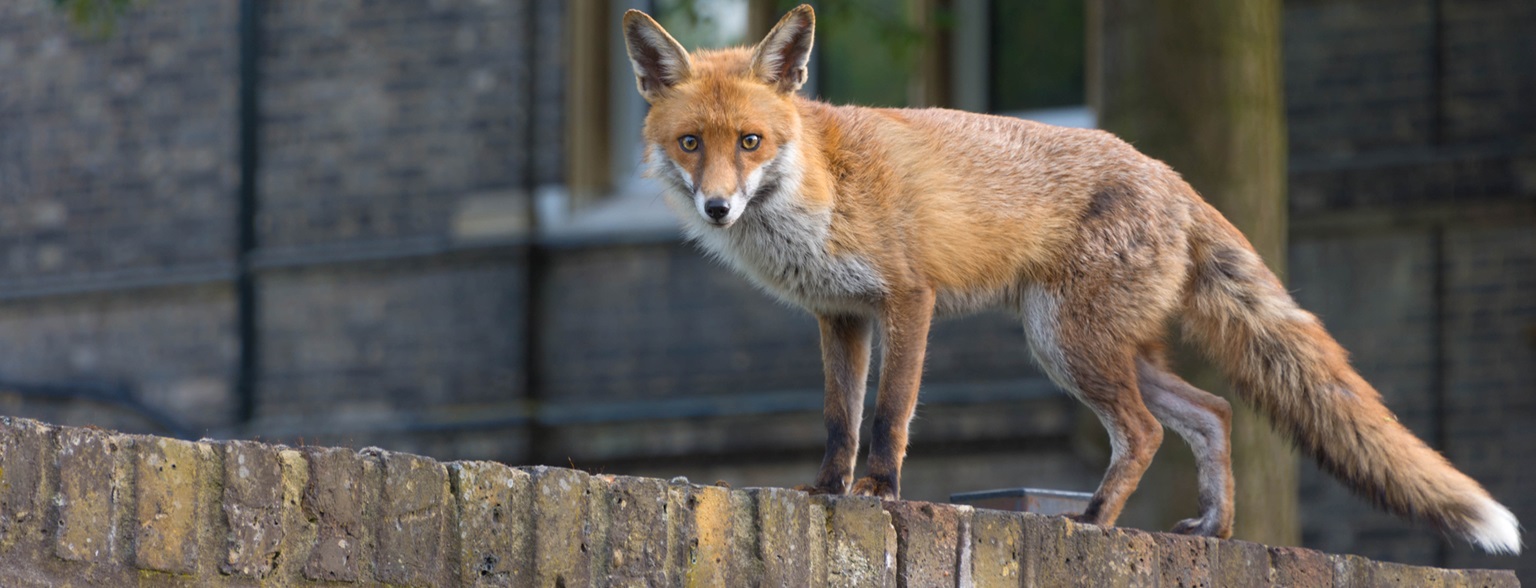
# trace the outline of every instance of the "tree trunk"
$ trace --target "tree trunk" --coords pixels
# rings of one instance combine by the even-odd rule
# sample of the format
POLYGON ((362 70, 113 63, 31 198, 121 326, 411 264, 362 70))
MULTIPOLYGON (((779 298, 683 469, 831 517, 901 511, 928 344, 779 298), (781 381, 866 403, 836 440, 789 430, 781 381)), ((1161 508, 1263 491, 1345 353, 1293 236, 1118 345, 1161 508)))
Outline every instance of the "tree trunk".
MULTIPOLYGON (((1280 52, 1281 6, 1279 0, 1089 0, 1089 97, 1097 111, 1101 127, 1119 135, 1147 154, 1166 161, 1245 234, 1276 274, 1284 276, 1287 231, 1286 184, 1286 146, 1280 52)), ((1232 398, 1235 410, 1232 445, 1236 492, 1235 537, 1271 544, 1292 545, 1298 543, 1296 459, 1288 443, 1260 416, 1230 394, 1224 379, 1207 363, 1181 361, 1191 354, 1180 352, 1181 372, 1196 386, 1232 398)), ((1157 460, 1181 462, 1149 477, 1144 487, 1163 525, 1194 514, 1194 472, 1187 448, 1178 447, 1184 458, 1167 460, 1167 450, 1157 460), (1155 483, 1165 475, 1169 483, 1155 483)), ((1171 434, 1165 447, 1177 444, 1171 434)))

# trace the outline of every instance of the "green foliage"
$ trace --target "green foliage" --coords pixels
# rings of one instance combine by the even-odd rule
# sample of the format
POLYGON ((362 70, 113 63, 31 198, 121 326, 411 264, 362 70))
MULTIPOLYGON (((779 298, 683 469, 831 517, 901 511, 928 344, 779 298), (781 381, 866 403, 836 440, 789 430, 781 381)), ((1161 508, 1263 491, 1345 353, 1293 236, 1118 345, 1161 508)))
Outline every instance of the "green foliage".
POLYGON ((110 36, 115 30, 118 19, 137 3, 136 0, 53 0, 56 9, 64 13, 74 25, 87 34, 101 38, 110 36))

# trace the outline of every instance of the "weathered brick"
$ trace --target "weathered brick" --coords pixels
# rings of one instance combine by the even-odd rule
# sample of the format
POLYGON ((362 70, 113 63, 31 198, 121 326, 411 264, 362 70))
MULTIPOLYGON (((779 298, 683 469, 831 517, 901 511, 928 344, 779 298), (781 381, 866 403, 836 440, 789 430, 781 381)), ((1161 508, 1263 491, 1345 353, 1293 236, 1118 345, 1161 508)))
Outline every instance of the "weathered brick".
POLYGON ((588 568, 587 573, 592 582, 597 583, 608 576, 608 567, 611 562, 611 552, 608 545, 609 535, 613 515, 609 507, 609 489, 612 476, 596 474, 588 477, 586 496, 587 506, 585 524, 586 539, 582 550, 586 557, 588 568))
POLYGON ((228 529, 227 552, 220 568, 223 573, 264 578, 273 571, 285 531, 283 520, 284 489, 282 465, 278 448, 248 441, 232 441, 224 445, 224 490, 222 509, 228 529))
POLYGON ((1515 571, 1507 570, 1472 569, 1458 571, 1461 577, 1462 585, 1471 588, 1517 588, 1521 585, 1515 571))
POLYGON ((135 544, 136 562, 139 568, 185 574, 194 573, 197 569, 199 538, 198 512, 201 495, 201 474, 211 466, 214 454, 211 445, 161 438, 144 438, 138 443, 139 451, 136 482, 138 527, 135 544))
POLYGON ((1463 579, 1457 571, 1387 562, 1371 561, 1375 584, 1383 586, 1427 588, 1443 588, 1449 586, 1458 586, 1463 579))
POLYGON ((897 541, 890 514, 884 510, 880 499, 865 497, 833 497, 821 496, 816 498, 827 510, 827 586, 896 586, 896 565, 897 541))
POLYGON ((1332 583, 1332 565, 1327 555, 1314 550, 1292 547, 1269 547, 1271 565, 1274 575, 1273 579, 1276 586, 1324 586, 1332 583))
POLYGON ((42 423, 28 419, 0 417, 0 554, 4 554, 23 544, 41 544, 44 536, 44 516, 49 504, 42 487, 45 466, 53 462, 52 429, 42 423))
POLYGON ((1137 530, 1117 527, 1099 528, 1089 525, 1078 525, 1071 542, 1073 555, 1096 585, 1133 587, 1140 586, 1156 586, 1158 581, 1158 551, 1151 534, 1137 530))
POLYGON ((1376 582, 1376 562, 1360 556, 1350 556, 1350 554, 1329 554, 1329 561, 1333 566, 1333 585, 1337 588, 1353 588, 1353 586, 1380 586, 1385 584, 1376 582))
POLYGON ((379 580, 387 583, 414 586, 436 585, 442 583, 447 504, 450 499, 447 469, 439 462, 420 456, 376 450, 365 450, 376 455, 382 464, 384 481, 376 528, 378 540, 376 573, 379 580))
POLYGON ((303 505, 311 477, 311 466, 303 450, 282 447, 277 453, 282 472, 281 483, 282 527, 291 531, 284 534, 279 546, 280 552, 275 562, 276 568, 272 573, 277 577, 286 578, 297 581, 303 577, 303 568, 308 565, 318 521, 312 520, 303 505))
POLYGON ((131 483, 123 456, 134 441, 129 438, 97 430, 78 428, 63 428, 58 430, 59 490, 59 523, 55 547, 56 555, 67 560, 98 562, 116 561, 119 557, 113 539, 119 535, 119 512, 129 507, 131 483))
POLYGON ((959 541, 962 521, 968 517, 972 509, 943 504, 906 501, 889 501, 882 503, 885 510, 891 514, 898 545, 897 562, 898 586, 954 586, 958 581, 959 564, 957 560, 960 549, 959 541))
POLYGON ((733 490, 729 492, 732 536, 731 558, 729 568, 731 578, 737 583, 743 585, 762 585, 763 566, 760 545, 761 535, 757 527, 760 522, 757 512, 757 502, 751 494, 744 490, 733 490))
POLYGON ((1022 585, 1022 556, 1025 545, 1023 516, 1021 514, 987 509, 976 509, 971 520, 971 568, 970 577, 977 588, 1016 588, 1022 585))
POLYGON ((526 472, 491 462, 456 462, 448 465, 459 511, 459 583, 469 586, 508 587, 534 585, 533 565, 532 480, 526 472))
POLYGON ((1212 575, 1214 582, 1220 586, 1264 586, 1273 584, 1268 550, 1264 545, 1238 540, 1225 540, 1218 543, 1218 548, 1214 556, 1212 575))
POLYGON ((1367 559, 1354 555, 1330 555, 1329 559, 1332 566, 1332 585, 1341 588, 1349 588, 1359 586, 1376 586, 1374 575, 1375 569, 1367 559))
POLYGON ((1481 586, 1480 582, 1471 584, 1469 575, 1461 571, 1376 561, 1353 555, 1332 555, 1326 557, 1332 565, 1332 585, 1338 587, 1417 587, 1430 588, 1472 586, 1481 586))
POLYGON ((1026 552, 1024 570, 1025 585, 1052 586, 1057 585, 1094 586, 1155 586, 1158 581, 1159 556, 1157 547, 1150 534, 1130 529, 1101 527, 1074 523, 1063 517, 1026 516, 1025 522, 1026 552))
POLYGON ((730 491, 720 487, 691 485, 683 482, 668 484, 669 500, 670 553, 667 560, 668 576, 676 583, 689 586, 720 586, 737 584, 729 573, 733 554, 733 523, 730 491))
POLYGON ((1218 548, 1215 539, 1163 533, 1152 534, 1158 550, 1159 585, 1166 587, 1191 588, 1209 588, 1216 586, 1211 576, 1211 553, 1218 548))
POLYGON ((1087 577, 1080 572, 1081 561, 1075 567, 1069 559, 1066 541, 1075 526, 1064 517, 1021 514, 1024 548, 1021 560, 1021 575, 1025 586, 1060 586, 1077 585, 1087 577))
POLYGON ((779 488, 751 488, 745 490, 755 503, 758 539, 758 560, 762 562, 762 584, 770 586, 807 586, 819 584, 822 580, 811 576, 814 570, 812 548, 815 542, 811 535, 821 528, 820 521, 813 520, 809 495, 802 492, 779 488))
POLYGON ((668 498, 665 483, 661 480, 620 476, 593 476, 596 502, 605 511, 606 533, 599 541, 601 551, 597 553, 595 575, 603 577, 612 585, 632 586, 657 586, 670 584, 664 563, 668 552, 668 498))
POLYGON ((810 554, 810 576, 813 586, 825 586, 829 575, 828 547, 828 529, 829 517, 826 504, 820 501, 812 500, 809 506, 810 512, 809 517, 813 524, 809 530, 808 547, 810 554))
POLYGON ((315 541, 303 570, 304 577, 314 580, 353 582, 359 580, 359 563, 363 538, 363 462, 358 454, 350 450, 339 448, 310 448, 305 451, 309 464, 309 478, 304 497, 303 507, 306 514, 316 525, 315 541))
POLYGON ((581 471, 541 466, 524 469, 532 478, 533 499, 532 504, 534 538, 534 570, 536 586, 586 586, 590 583, 592 555, 589 544, 592 530, 589 519, 590 475, 581 471))

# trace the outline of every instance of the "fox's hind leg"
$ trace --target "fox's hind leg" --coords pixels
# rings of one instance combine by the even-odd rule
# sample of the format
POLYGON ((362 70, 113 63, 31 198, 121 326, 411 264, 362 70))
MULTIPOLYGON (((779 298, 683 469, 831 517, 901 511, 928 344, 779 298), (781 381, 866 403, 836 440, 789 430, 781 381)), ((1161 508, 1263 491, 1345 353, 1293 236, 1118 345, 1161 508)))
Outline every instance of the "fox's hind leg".
POLYGON ((1226 400, 1192 386, 1167 369, 1158 350, 1143 353, 1136 361, 1138 381, 1143 401, 1154 416, 1186 441, 1195 456, 1198 478, 1200 517, 1181 521, 1174 526, 1173 532, 1224 538, 1231 537, 1234 507, 1234 485, 1230 456, 1231 406, 1226 400))
POLYGON ((1111 462, 1100 485, 1083 513, 1075 518, 1079 521, 1112 526, 1129 496, 1133 493, 1162 441, 1163 428, 1144 404, 1137 385, 1136 347, 1118 342, 1115 334, 1104 329, 1103 316, 1090 308, 1076 309, 1064 308, 1060 294, 1037 286, 1026 290, 1023 302, 1029 341, 1035 359, 1056 383, 1088 406, 1100 420, 1109 434, 1112 449, 1111 462))

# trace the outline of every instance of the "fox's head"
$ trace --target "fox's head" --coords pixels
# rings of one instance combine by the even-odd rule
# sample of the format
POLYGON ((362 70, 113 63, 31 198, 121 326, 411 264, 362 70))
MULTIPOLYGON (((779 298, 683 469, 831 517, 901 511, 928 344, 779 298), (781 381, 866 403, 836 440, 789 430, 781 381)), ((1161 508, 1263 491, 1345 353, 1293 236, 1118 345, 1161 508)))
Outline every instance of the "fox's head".
POLYGON ((814 13, 809 5, 800 5, 785 16, 756 47, 697 52, 691 55, 650 16, 634 9, 627 12, 623 20, 624 35, 640 93, 652 105, 644 126, 646 157, 654 175, 675 185, 672 198, 684 199, 706 225, 725 229, 738 220, 753 198, 781 187, 786 175, 796 173, 801 120, 794 104, 794 93, 807 79, 807 66, 814 34, 814 13))

